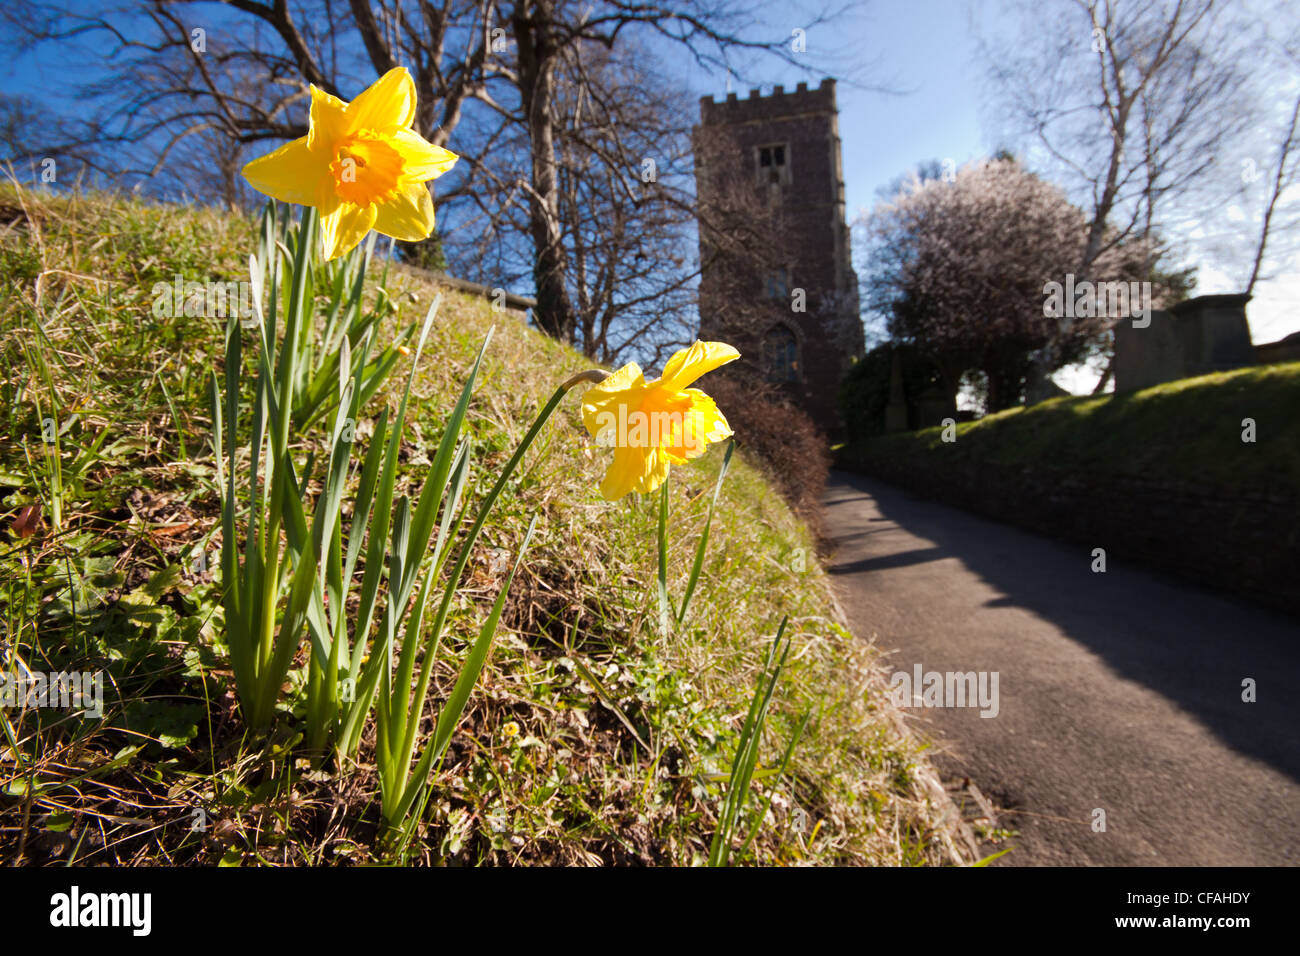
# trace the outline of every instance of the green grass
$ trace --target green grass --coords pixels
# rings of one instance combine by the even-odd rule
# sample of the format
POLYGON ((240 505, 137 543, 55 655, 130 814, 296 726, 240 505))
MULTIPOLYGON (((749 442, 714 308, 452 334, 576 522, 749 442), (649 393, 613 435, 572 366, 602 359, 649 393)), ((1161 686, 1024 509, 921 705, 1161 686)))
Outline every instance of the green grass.
POLYGON ((929 455, 937 462, 987 461, 1003 465, 1043 467, 1090 475, 1136 477, 1293 496, 1300 490, 1300 363, 1283 363, 1188 378, 1121 395, 1057 398, 1026 408, 1015 408, 956 426, 957 441, 943 442, 941 427, 878 437, 852 446, 846 453, 854 457, 929 455), (1255 420, 1255 443, 1242 442, 1244 418, 1255 420))
MULTIPOLYGON (((948 863, 949 836, 923 782, 930 766, 887 702, 882 666, 871 647, 842 629, 809 532, 753 465, 737 454, 722 488, 698 585, 685 619, 664 636, 655 599, 658 500, 603 501, 597 489, 607 459, 581 429, 575 394, 545 428, 496 507, 448 621, 449 654, 436 666, 430 697, 441 702, 535 514, 542 516, 511 591, 495 647, 438 772, 414 842, 396 849, 382 840, 371 726, 350 774, 322 771, 292 754, 305 696, 295 671, 273 737, 258 742, 246 735, 234 703, 215 561, 220 524, 206 391, 210 371, 221 374, 224 319, 153 316, 153 283, 239 279, 253 242, 252 223, 225 214, 94 195, 55 196, 0 191, 0 634, 5 664, 16 649, 34 670, 100 669, 107 675, 103 718, 83 719, 58 710, 0 710, 0 859, 33 863, 341 864, 394 859, 431 863, 703 863, 719 823, 728 773, 773 637, 785 616, 791 648, 766 721, 753 781, 763 819, 737 821, 736 833, 758 832, 733 863, 948 863), (805 713, 810 716, 784 776, 772 773, 805 713), (23 508, 42 505, 39 533, 20 537, 23 508), (43 419, 54 420, 56 443, 43 442, 43 419), (791 829, 796 808, 807 814, 807 832, 791 829)), ((447 292, 412 392, 398 491, 417 492, 445 419, 489 328, 496 326, 466 421, 480 462, 465 492, 477 501, 557 383, 586 366, 581 357, 482 301, 447 292)), ((700 463, 673 471, 668 589, 682 594, 723 457, 717 448, 700 463)), ((394 268, 385 285, 398 310, 389 335, 420 321, 438 288, 422 274, 394 268)), ((324 447, 320 422, 301 454, 324 447)), ((371 420, 390 395, 380 395, 362 411, 371 420)), ((392 382, 404 382, 410 358, 397 365, 392 382)))

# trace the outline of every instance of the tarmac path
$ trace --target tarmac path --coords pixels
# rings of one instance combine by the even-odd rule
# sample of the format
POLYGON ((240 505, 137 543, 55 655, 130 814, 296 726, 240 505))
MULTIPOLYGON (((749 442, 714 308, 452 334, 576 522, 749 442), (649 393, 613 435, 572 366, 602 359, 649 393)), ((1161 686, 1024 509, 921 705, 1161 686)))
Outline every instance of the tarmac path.
POLYGON ((946 781, 969 776, 999 809, 999 825, 1019 832, 997 865, 1300 865, 1300 621, 1123 562, 1121 555, 1108 554, 1106 573, 1093 573, 1091 548, 1039 536, 919 498, 875 479, 834 471, 825 497, 827 530, 835 545, 828 568, 855 633, 884 649, 896 671, 998 673, 997 716, 981 717, 978 706, 912 706, 906 710, 911 728, 936 742, 934 761, 946 781), (1243 702, 1243 679, 1255 680, 1256 703, 1243 702), (1105 832, 1093 828, 1097 809, 1105 812, 1105 832))

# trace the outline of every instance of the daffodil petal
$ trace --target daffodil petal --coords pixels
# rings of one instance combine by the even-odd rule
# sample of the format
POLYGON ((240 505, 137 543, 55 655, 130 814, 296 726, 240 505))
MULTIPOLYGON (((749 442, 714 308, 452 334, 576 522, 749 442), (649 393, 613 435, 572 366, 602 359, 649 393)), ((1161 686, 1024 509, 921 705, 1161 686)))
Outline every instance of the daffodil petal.
POLYGON ((613 456, 601 483, 601 494, 608 500, 617 500, 631 491, 648 495, 663 485, 673 465, 680 465, 705 453, 708 445, 732 436, 732 429, 712 398, 699 389, 678 387, 677 383, 690 381, 739 357, 738 351, 723 342, 697 342, 670 358, 662 377, 648 383, 636 363, 629 363, 583 394, 583 425, 600 444, 614 444, 613 456), (609 428, 617 429, 610 442, 609 428))
POLYGON ((312 85, 310 89, 311 95, 310 126, 307 141, 308 147, 315 153, 332 157, 335 143, 347 133, 346 102, 312 85))
POLYGON ((684 415, 681 430, 676 429, 663 450, 675 463, 680 464, 704 454, 708 446, 732 436, 733 432, 728 422, 711 397, 697 389, 687 389, 682 394, 690 397, 690 406, 684 415))
POLYGON ((460 157, 456 154, 442 147, 433 145, 411 129, 396 127, 382 132, 403 159, 403 176, 410 182, 424 182, 442 175, 453 167, 460 157))
POLYGON ((659 449, 651 449, 648 454, 644 455, 641 464, 641 475, 636 487, 637 491, 643 494, 649 494, 657 490, 668 477, 671 464, 670 459, 659 449))
POLYGON ((606 471, 600 487, 602 496, 607 500, 618 500, 630 492, 650 493, 658 488, 668 476, 671 462, 656 449, 620 447, 615 450, 613 459, 606 471))
POLYGON ((416 88, 406 67, 395 67, 386 73, 347 105, 348 130, 353 131, 365 129, 379 130, 394 126, 409 128, 414 120, 416 109, 416 88))
POLYGON ((358 244, 374 225, 377 213, 375 205, 357 206, 349 203, 339 204, 333 213, 321 217, 320 223, 323 257, 328 261, 345 254, 358 244))
POLYGON ((610 374, 601 382, 588 389, 583 397, 584 404, 590 398, 598 398, 615 395, 634 387, 639 387, 645 384, 643 373, 639 365, 632 361, 610 374))
POLYGON ((321 175, 316 184, 317 190, 316 197, 313 203, 318 210, 319 218, 323 221, 335 213, 344 204, 337 193, 332 176, 326 175, 321 175))
POLYGON ((593 438, 598 437, 600 429, 600 412, 611 412, 616 415, 619 404, 633 404, 636 400, 635 394, 644 388, 645 383, 642 371, 636 363, 629 363, 610 375, 601 383, 584 392, 582 412, 584 425, 593 438))
POLYGON ((433 231, 435 223, 434 207, 427 187, 422 184, 416 184, 401 192, 393 199, 378 204, 374 227, 380 233, 405 241, 418 241, 428 238, 433 231))
POLYGON ((664 387, 676 390, 683 390, 692 384, 702 375, 738 358, 740 354, 734 347, 720 342, 708 342, 696 341, 689 348, 681 350, 674 354, 665 366, 661 378, 657 381, 664 387))
POLYGON ((304 205, 315 205, 318 200, 322 176, 328 172, 313 158, 305 137, 289 142, 268 154, 245 165, 242 172, 251 185, 260 192, 279 201, 304 205))
POLYGON ((617 500, 634 490, 641 479, 644 466, 645 450, 620 447, 615 449, 613 459, 607 469, 600 485, 601 494, 607 500, 612 501, 617 500))

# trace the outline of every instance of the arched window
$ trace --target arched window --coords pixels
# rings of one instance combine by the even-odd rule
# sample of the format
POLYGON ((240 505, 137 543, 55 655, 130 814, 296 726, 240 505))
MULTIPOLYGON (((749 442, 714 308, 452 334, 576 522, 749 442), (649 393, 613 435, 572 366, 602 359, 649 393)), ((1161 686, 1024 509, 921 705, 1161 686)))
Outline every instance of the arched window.
POLYGON ((778 324, 769 329, 763 340, 763 358, 768 380, 775 382, 794 382, 800 380, 797 339, 793 331, 785 324, 778 324))

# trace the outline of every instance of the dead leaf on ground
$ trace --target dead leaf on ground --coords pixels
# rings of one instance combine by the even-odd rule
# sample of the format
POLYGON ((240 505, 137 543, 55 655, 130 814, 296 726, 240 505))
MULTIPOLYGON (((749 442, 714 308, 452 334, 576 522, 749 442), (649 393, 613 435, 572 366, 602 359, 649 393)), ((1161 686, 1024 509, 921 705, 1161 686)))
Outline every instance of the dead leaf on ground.
POLYGON ((27 538, 32 536, 42 527, 41 514, 41 503, 36 503, 22 508, 11 524, 12 529, 19 538, 27 538))

